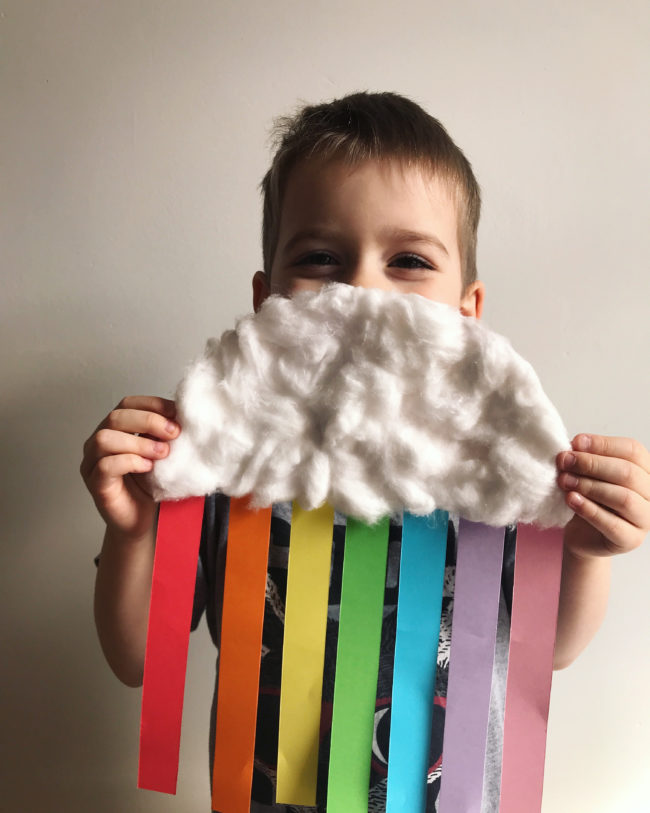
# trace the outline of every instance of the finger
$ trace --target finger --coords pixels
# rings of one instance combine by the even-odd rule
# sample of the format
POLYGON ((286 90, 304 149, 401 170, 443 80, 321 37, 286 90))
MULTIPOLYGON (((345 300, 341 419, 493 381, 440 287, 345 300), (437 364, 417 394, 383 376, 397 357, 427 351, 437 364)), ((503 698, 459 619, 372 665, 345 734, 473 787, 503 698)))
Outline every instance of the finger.
POLYGON ((638 465, 628 460, 616 457, 608 457, 597 454, 575 451, 566 451, 560 453, 557 458, 557 464, 560 471, 568 472, 577 476, 582 476, 625 487, 639 494, 646 500, 650 500, 650 475, 638 465))
POLYGON ((104 418, 94 431, 95 432, 102 428, 110 425, 111 416, 118 411, 127 410, 134 410, 161 415, 173 423, 176 416, 176 406, 174 401, 156 396, 127 396, 121 400, 106 418, 104 418))
POLYGON ((103 457, 97 462, 90 474, 89 483, 91 490, 96 496, 100 496, 109 491, 116 481, 129 474, 141 474, 151 471, 153 467, 153 461, 135 454, 121 454, 103 457))
POLYGON ((650 527, 650 504, 638 494, 626 488, 597 480, 583 477, 579 478, 567 473, 561 473, 558 478, 558 482, 561 488, 566 491, 574 491, 594 502, 614 512, 631 524, 640 529, 646 529, 650 527))
POLYGON ((100 426, 98 431, 105 428, 133 434, 147 435, 151 438, 168 441, 176 437, 180 431, 180 427, 176 422, 161 414, 140 409, 124 408, 117 408, 112 410, 100 426))
POLYGON ((162 458, 167 456, 169 452, 169 446, 167 442, 137 436, 127 433, 109 429, 101 429, 87 441, 84 447, 84 462, 82 466, 89 472, 100 458, 111 455, 131 453, 153 460, 162 458))
POLYGON ((577 451, 587 452, 608 457, 613 457, 628 460, 650 474, 650 452, 637 440, 625 437, 614 437, 582 433, 575 436, 572 442, 572 448, 577 451))
POLYGON ((154 412, 169 418, 175 418, 176 414, 176 406, 174 401, 156 396, 126 396, 121 400, 115 409, 133 409, 154 412))
POLYGON ((612 555, 628 552, 638 547, 642 542, 645 536, 645 532, 632 525, 616 514, 600 506, 576 492, 571 491, 566 496, 567 504, 576 514, 587 522, 599 532, 603 539, 603 552, 612 555))

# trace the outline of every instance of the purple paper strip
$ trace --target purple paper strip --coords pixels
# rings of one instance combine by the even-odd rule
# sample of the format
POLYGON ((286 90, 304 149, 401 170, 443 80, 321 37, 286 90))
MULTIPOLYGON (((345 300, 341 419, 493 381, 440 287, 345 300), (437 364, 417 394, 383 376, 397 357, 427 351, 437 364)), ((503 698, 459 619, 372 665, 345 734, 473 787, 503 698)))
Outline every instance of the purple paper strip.
POLYGON ((505 530, 461 519, 459 528, 449 673, 443 749, 441 786, 439 813, 480 813, 481 807, 489 709, 497 625, 505 530))

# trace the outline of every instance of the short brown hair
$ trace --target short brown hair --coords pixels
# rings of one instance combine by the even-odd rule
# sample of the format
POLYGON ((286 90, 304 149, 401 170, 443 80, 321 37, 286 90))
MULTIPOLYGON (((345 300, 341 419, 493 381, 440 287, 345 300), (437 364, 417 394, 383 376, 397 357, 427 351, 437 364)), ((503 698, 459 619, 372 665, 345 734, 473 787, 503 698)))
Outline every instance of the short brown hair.
POLYGON ((456 204, 458 224, 458 239, 464 288, 477 279, 476 256, 477 232, 480 213, 480 189, 468 160, 451 138, 441 123, 408 98, 394 93, 378 93, 360 92, 326 103, 301 107, 294 115, 277 118, 272 132, 275 152, 271 166, 261 182, 263 197, 263 257, 265 273, 270 280, 272 262, 277 248, 282 203, 290 171, 299 160, 317 157, 323 159, 341 157, 352 165, 367 160, 396 159, 410 165, 421 165, 448 183, 456 204))

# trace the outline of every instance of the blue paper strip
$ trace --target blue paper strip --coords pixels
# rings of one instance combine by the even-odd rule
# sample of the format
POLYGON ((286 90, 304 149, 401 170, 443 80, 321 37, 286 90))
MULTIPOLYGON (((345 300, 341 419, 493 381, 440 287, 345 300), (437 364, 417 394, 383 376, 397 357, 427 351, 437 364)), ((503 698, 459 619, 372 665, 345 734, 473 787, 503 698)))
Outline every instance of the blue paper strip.
POLYGON ((396 639, 392 696, 387 789, 387 813, 425 813, 427 774, 430 743, 446 549, 448 512, 436 511, 427 517, 417 517, 405 512, 402 539, 396 639))

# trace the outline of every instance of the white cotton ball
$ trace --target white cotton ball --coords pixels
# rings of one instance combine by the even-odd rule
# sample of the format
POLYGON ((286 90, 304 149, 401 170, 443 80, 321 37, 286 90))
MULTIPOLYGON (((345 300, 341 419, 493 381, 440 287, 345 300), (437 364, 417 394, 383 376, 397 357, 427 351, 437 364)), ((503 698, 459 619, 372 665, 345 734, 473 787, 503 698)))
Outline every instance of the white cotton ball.
POLYGON ((303 292, 291 298, 270 297, 259 312, 241 318, 234 329, 208 342, 204 355, 189 368, 177 391, 178 418, 183 428, 168 457, 156 463, 151 480, 156 499, 171 499, 220 491, 235 497, 251 494, 257 507, 295 498, 308 509, 329 501, 335 509, 371 522, 403 509, 423 515, 439 507, 473 520, 495 525, 519 521, 561 526, 572 516, 556 483, 555 455, 570 444, 562 421, 543 391, 531 366, 516 354, 507 340, 454 309, 418 296, 332 284, 316 292, 303 292))

